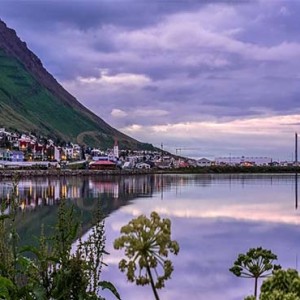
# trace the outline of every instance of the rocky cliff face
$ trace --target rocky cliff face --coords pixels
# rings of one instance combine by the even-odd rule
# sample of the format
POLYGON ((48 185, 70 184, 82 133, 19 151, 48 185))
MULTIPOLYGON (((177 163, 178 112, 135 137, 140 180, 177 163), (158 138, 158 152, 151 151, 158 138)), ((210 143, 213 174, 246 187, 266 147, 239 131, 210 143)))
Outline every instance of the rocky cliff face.
MULTIPOLYGON (((8 119, 6 115, 1 119, 1 111, 0 114, 0 125, 9 127, 13 124, 12 119, 18 119, 23 120, 27 118, 25 112, 29 112, 27 117, 31 120, 26 120, 24 129, 30 129, 31 125, 34 131, 41 127, 42 132, 50 135, 54 133, 64 140, 68 139, 80 143, 87 143, 88 141, 94 145, 107 146, 112 143, 114 139, 118 139, 121 145, 126 148, 138 148, 140 149, 152 147, 151 145, 141 143, 116 130, 82 105, 79 101, 64 89, 48 71, 44 67, 41 61, 33 52, 29 50, 25 42, 21 41, 14 30, 7 27, 5 23, 0 20, 0 50, 5 53, 0 58, 0 68, 2 66, 4 71, 0 76, 0 109, 5 110, 7 115, 13 111, 13 115, 8 119), (65 114, 69 115, 69 121, 74 123, 68 124, 69 131, 64 130, 63 126, 58 126, 61 120, 56 115, 56 120, 51 120, 47 123, 47 116, 43 118, 44 123, 40 120, 38 103, 47 103, 48 107, 52 107, 54 112, 59 109, 59 104, 64 108, 65 114), (32 104, 33 98, 24 99, 24 95, 34 95, 34 99, 36 107, 32 104), (5 67, 8 68, 7 64, 9 64, 9 70, 5 73, 5 67), (15 68, 15 73, 12 72, 12 68, 15 68), (10 120, 9 124, 4 120, 10 120), (14 75, 17 71, 18 75, 14 75), (34 79, 34 83, 30 78, 34 79), (37 126, 37 123, 42 124, 37 126)), ((22 124, 21 120, 18 125, 22 124)), ((16 128, 21 130, 24 128, 16 128)))
POLYGON ((4 22, 0 18, 0 47, 7 53, 19 59, 29 70, 36 71, 36 73, 40 72, 44 72, 46 71, 43 66, 42 63, 37 56, 28 49, 26 43, 21 41, 16 34, 15 30, 8 28, 4 22))

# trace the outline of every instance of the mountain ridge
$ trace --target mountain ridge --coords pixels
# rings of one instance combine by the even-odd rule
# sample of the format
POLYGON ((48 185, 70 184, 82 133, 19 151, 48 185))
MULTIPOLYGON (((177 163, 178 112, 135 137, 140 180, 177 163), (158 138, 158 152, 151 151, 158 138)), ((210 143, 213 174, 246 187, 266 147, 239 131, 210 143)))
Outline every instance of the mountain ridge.
POLYGON ((121 147, 135 149, 146 149, 155 148, 151 145, 146 143, 142 143, 118 131, 88 109, 60 85, 58 81, 46 70, 41 61, 27 46, 17 35, 15 30, 10 28, 0 19, 0 71, 0 104, 0 126, 13 128, 14 124, 18 126, 17 130, 21 130, 32 131, 53 137, 53 135, 64 141, 78 142, 82 144, 89 144, 92 146, 107 147, 111 147, 117 138, 121 147), (52 114, 51 119, 44 110, 52 114))

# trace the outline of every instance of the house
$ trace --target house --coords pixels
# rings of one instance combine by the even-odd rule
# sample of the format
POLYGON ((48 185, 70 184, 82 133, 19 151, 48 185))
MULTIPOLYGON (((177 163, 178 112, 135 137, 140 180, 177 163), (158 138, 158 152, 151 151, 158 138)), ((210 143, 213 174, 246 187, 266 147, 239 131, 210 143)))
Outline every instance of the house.
POLYGON ((197 167, 197 161, 193 159, 189 159, 188 161, 187 159, 187 163, 188 163, 190 167, 197 167))
POLYGON ((0 160, 2 160, 7 161, 9 158, 9 152, 8 154, 9 150, 4 149, 0 149, 0 160))
POLYGON ((82 156, 82 152, 81 148, 78 144, 74 144, 72 145, 73 147, 73 153, 72 157, 73 159, 80 160, 82 156))
POLYGON ((16 162, 20 162, 24 161, 24 153, 22 151, 8 150, 4 149, 0 149, 0 160, 7 161, 16 162))
POLYGON ((162 169, 167 169, 171 168, 171 164, 170 162, 166 162, 162 161, 164 162, 156 162, 155 165, 157 168, 162 169))
POLYGON ((145 163, 141 162, 142 163, 137 163, 135 167, 138 169, 150 169, 151 168, 150 164, 145 163))
POLYGON ((24 134, 22 134, 20 138, 18 140, 18 146, 19 150, 23 151, 27 151, 28 149, 32 149, 34 147, 35 141, 30 137, 24 134))
POLYGON ((200 167, 208 167, 212 165, 212 161, 209 160, 205 158, 200 158, 202 159, 197 160, 197 166, 200 167))
POLYGON ((12 146, 12 147, 17 148, 18 148, 19 144, 19 135, 15 133, 11 133, 10 138, 10 142, 12 146))
POLYGON ((147 160, 143 163, 145 163, 149 165, 150 165, 151 168, 155 167, 155 163, 154 162, 150 160, 147 160))
POLYGON ((4 128, 0 128, 0 146, 4 148, 9 147, 10 147, 11 143, 10 138, 11 134, 8 132, 6 132, 4 128))
POLYGON ((11 152, 10 150, 10 161, 15 162, 20 162, 24 161, 24 153, 21 151, 16 151, 12 150, 11 152))
POLYGON ((103 151, 102 151, 98 149, 92 149, 90 152, 91 156, 94 157, 98 157, 104 154, 103 151))
POLYGON ((37 142, 36 142, 32 150, 33 157, 32 155, 33 160, 43 160, 45 155, 45 151, 46 149, 44 145, 37 142))
POLYGON ((265 166, 270 165, 271 162, 272 164, 272 158, 268 157, 244 157, 246 156, 236 157, 231 156, 229 157, 218 157, 215 159, 216 165, 244 165, 244 163, 249 163, 256 166, 265 166))
POLYGON ((65 156, 67 160, 70 159, 74 158, 73 157, 74 151, 73 147, 68 145, 69 146, 67 146, 63 148, 64 158, 65 156))
POLYGON ((186 168, 190 167, 189 163, 185 161, 180 161, 179 164, 179 166, 177 167, 182 168, 186 168))
POLYGON ((127 161, 123 164, 122 168, 125 169, 132 169, 134 165, 133 164, 131 161, 127 161))
POLYGON ((243 161, 245 162, 241 162, 240 166, 247 167, 251 167, 255 166, 255 163, 251 161, 243 161))

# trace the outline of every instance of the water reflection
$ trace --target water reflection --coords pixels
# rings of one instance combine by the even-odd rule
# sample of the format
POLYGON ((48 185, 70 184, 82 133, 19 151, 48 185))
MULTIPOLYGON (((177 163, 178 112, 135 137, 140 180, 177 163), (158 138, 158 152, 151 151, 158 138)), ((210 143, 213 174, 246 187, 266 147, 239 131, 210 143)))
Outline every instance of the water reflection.
MULTIPOLYGON (((97 202, 94 200, 99 199, 106 205, 106 214, 108 215, 131 200, 144 197, 151 197, 155 194, 160 196, 160 200, 163 201, 167 192, 175 191, 175 198, 184 199, 187 192, 185 188, 189 185, 188 199, 182 201, 175 207, 157 206, 157 211, 167 215, 189 217, 232 217, 250 220, 280 221, 294 223, 298 223, 299 219, 296 214, 291 214, 289 208, 287 211, 287 200, 293 198, 291 195, 286 196, 286 189, 294 188, 294 208, 298 210, 298 174, 292 175, 254 175, 225 174, 217 175, 212 174, 202 175, 161 175, 127 176, 84 177, 50 178, 37 178, 29 180, 21 180, 18 186, 17 193, 21 203, 21 209, 27 211, 38 211, 45 207, 56 205, 60 199, 69 199, 82 211, 91 211, 97 202), (270 197, 276 189, 278 190, 276 196, 277 202, 270 197), (268 186, 268 189, 260 189, 260 186, 268 186), (198 201, 196 210, 194 206, 196 198, 198 201), (224 191, 220 187, 226 187, 224 191), (213 195, 209 194, 213 191, 213 195)), ((0 200, 9 201, 12 190, 12 182, 3 180, 0 184, 0 200)))
POLYGON ((295 208, 297 211, 298 207, 298 173, 296 173, 295 176, 295 208))
MULTIPOLYGON (((71 177, 59 179, 40 178, 28 180, 21 180, 18 185, 17 190, 17 195, 23 204, 22 208, 29 210, 39 206, 55 204, 59 199, 71 199, 75 201, 82 198, 97 198, 106 195, 112 199, 118 199, 125 196, 139 196, 143 195, 147 196, 151 196, 154 188, 161 189, 160 183, 152 176, 133 176, 131 177, 104 177, 99 178, 95 177, 89 178, 85 178, 71 177)), ((12 193, 12 183, 9 181, 2 181, 0 184, 0 200, 9 201, 12 193)))
MULTIPOLYGON (((39 236, 42 224, 45 224, 45 233, 47 234, 51 232, 56 220, 58 204, 61 199, 66 199, 73 204, 75 209, 81 217, 83 233, 90 228, 94 212, 100 202, 104 215, 107 216, 112 212, 127 204, 132 200, 138 197, 151 197, 154 187, 160 188, 160 183, 155 181, 153 176, 108 177, 83 177, 53 178, 35 178, 31 180, 21 180, 18 185, 17 190, 17 195, 20 200, 20 212, 17 216, 18 231, 22 239, 22 244, 27 244, 37 240, 33 237, 39 236)), ((13 183, 9 181, 0 181, 0 199, 9 203, 12 193, 13 183)))
MULTIPOLYGON (((24 204, 23 208, 29 210, 37 206, 50 205, 54 204, 60 199, 64 198, 76 200, 82 198, 97 198, 102 195, 107 195, 113 199, 118 199, 126 195, 136 197, 140 197, 144 196, 151 197, 153 193, 159 192, 162 200, 165 192, 175 188, 177 196, 181 191, 180 187, 187 185, 205 187, 222 184, 229 185, 229 189, 233 185, 238 183, 243 188, 247 185, 282 185, 291 184, 293 177, 295 184, 295 208, 298 209, 298 174, 292 175, 241 175, 237 174, 205 175, 173 175, 159 174, 161 175, 127 176, 85 177, 47 178, 36 178, 25 180, 21 180, 18 185, 17 193, 19 197, 24 204)), ((5 200, 10 200, 12 189, 12 183, 8 180, 4 180, 0 182, 0 199, 5 200)))
MULTIPOLYGON (((251 247, 261 246, 268 249, 272 249, 278 255, 280 264, 285 268, 289 267, 296 268, 298 264, 297 259, 300 247, 299 212, 295 210, 295 185, 297 178, 293 175, 250 175, 244 176, 238 175, 191 176, 187 178, 183 175, 169 181, 167 177, 163 179, 170 184, 164 191, 162 201, 161 192, 155 192, 149 201, 136 200, 130 205, 121 208, 108 218, 106 224, 108 238, 107 242, 108 250, 111 254, 107 260, 109 266, 104 272, 105 278, 118 283, 118 287, 124 299, 140 299, 149 300, 153 298, 150 288, 144 287, 137 287, 130 283, 126 283, 124 276, 118 270, 117 264, 123 255, 112 248, 112 242, 119 234, 120 227, 134 217, 142 213, 149 215, 152 210, 158 211, 161 215, 171 217, 173 229, 173 236, 179 243, 181 247, 181 252, 174 260, 175 271, 171 281, 167 282, 165 290, 160 291, 161 298, 167 300, 181 299, 185 297, 192 299, 235 300, 242 299, 253 292, 253 281, 235 278, 228 270, 239 253, 245 252, 251 247)), ((113 299, 108 294, 106 299, 113 299)))
MULTIPOLYGON (((298 175, 241 175, 235 174, 223 175, 164 175, 112 177, 48 179, 42 178, 20 182, 18 193, 24 203, 24 212, 21 224, 22 239, 38 235, 40 223, 53 224, 59 197, 70 198, 82 215, 85 232, 89 229, 92 212, 100 198, 104 213, 109 216, 106 220, 107 248, 110 254, 106 260, 108 267, 104 269, 103 279, 115 282, 124 300, 141 299, 148 300, 153 299, 150 288, 136 287, 126 281, 124 275, 119 272, 117 264, 122 254, 112 248, 113 241, 119 234, 120 227, 136 216, 142 213, 149 215, 152 210, 158 211, 163 216, 171 217, 173 238, 179 241, 181 248, 179 256, 174 259, 175 270, 172 280, 167 282, 166 289, 161 292, 161 298, 176 300, 186 296, 192 299, 234 300, 241 299, 252 293, 253 285, 251 281, 235 278, 228 270, 238 253, 245 252, 251 247, 262 246, 276 253, 283 267, 297 267, 300 244, 300 230, 299 226, 300 218, 298 209, 298 175)), ((7 200, 11 192, 11 182, 0 182, 0 198, 7 200)), ((113 299, 107 294, 106 299, 113 299)))

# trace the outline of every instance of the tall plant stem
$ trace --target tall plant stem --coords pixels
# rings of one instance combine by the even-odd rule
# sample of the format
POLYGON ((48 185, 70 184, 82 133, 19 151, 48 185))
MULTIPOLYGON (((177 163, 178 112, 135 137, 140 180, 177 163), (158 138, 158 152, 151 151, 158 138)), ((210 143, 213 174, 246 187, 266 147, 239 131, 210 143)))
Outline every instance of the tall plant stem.
POLYGON ((146 265, 147 272, 149 276, 152 289, 156 300, 160 300, 156 289, 154 283, 152 275, 148 262, 147 263, 147 267, 146 265))
POLYGON ((259 278, 255 277, 255 285, 254 294, 256 300, 257 298, 257 291, 258 279, 259 278))

